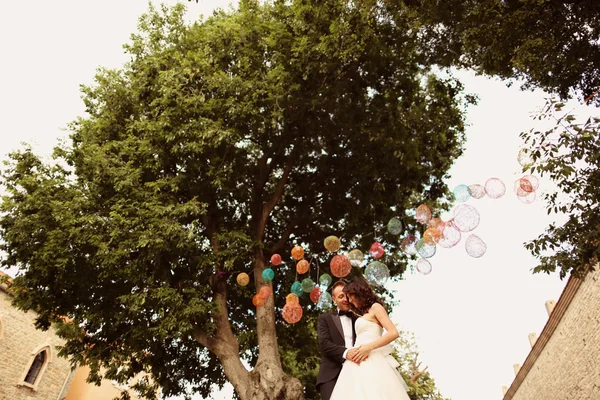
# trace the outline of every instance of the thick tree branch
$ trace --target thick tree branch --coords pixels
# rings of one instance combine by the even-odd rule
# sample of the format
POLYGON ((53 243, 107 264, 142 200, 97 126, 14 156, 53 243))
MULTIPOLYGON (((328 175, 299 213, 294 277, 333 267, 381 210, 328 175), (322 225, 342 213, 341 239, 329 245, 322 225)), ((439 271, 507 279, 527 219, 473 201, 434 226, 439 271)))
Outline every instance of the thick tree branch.
MULTIPOLYGON (((234 333, 233 333, 229 319, 227 303, 227 283, 223 275, 217 274, 223 271, 222 264, 216 261, 216 274, 212 276, 209 281, 214 294, 213 303, 217 306, 212 314, 217 330, 217 335, 219 342, 224 342, 231 347, 231 351, 239 353, 239 343, 234 333)), ((214 254, 218 256, 221 246, 217 236, 218 230, 217 209, 215 203, 211 201, 208 207, 208 211, 204 219, 206 221, 207 231, 214 254)))
POLYGON ((255 185, 253 189, 253 202, 260 205, 260 200, 265 186, 274 164, 272 163, 266 164, 269 157, 268 153, 264 153, 258 162, 259 170, 255 185))
POLYGON ((428 368, 429 367, 425 367, 423 370, 418 372, 412 376, 411 381, 413 383, 415 383, 418 379, 419 377, 425 373, 428 368))
POLYGON ((279 252, 283 247, 288 240, 291 234, 299 221, 297 219, 293 219, 293 220, 289 222, 286 228, 286 229, 280 239, 270 248, 269 249, 269 253, 271 254, 279 252))
POLYGON ((201 331, 200 328, 196 327, 193 332, 193 336, 196 341, 210 351, 216 354, 217 346, 217 340, 213 337, 201 331))
POLYGON ((284 170, 281 179, 280 179, 270 200, 262 206, 262 211, 260 215, 260 220, 258 221, 256 234, 259 241, 263 240, 266 223, 271 212, 274 208, 283 195, 286 183, 287 185, 288 178, 293 166, 294 157, 290 154, 287 159, 285 163, 284 170))

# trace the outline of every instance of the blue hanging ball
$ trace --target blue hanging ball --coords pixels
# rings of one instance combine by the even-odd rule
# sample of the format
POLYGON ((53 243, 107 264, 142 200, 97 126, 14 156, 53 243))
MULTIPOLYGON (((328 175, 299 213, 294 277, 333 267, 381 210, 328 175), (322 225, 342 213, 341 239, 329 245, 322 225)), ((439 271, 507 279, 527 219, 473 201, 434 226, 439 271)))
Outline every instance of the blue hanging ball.
POLYGON ((291 292, 295 294, 299 297, 303 295, 304 292, 302 286, 300 282, 296 281, 292 284, 291 288, 291 292))
POLYGON ((267 269, 263 270, 262 275, 263 279, 268 282, 273 280, 275 275, 273 270, 270 268, 265 268, 267 269))

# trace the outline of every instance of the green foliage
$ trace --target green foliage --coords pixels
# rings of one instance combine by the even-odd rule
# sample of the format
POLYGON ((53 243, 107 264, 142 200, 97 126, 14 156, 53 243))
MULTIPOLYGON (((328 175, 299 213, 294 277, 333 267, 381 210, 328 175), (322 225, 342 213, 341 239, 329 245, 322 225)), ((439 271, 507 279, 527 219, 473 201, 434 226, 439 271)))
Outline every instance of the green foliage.
POLYGON ((555 121, 554 126, 546 131, 531 130, 521 134, 533 163, 523 168, 527 171, 548 177, 556 184, 558 191, 544 194, 548 213, 559 213, 568 215, 567 221, 561 225, 553 223, 536 239, 526 244, 526 248, 541 262, 533 271, 550 273, 559 270, 561 278, 573 273, 581 275, 591 268, 595 268, 600 256, 600 215, 598 208, 600 199, 600 118, 590 117, 584 122, 579 120, 571 112, 563 112, 564 104, 550 98, 544 108, 536 115, 536 119, 555 121))
POLYGON ((525 87, 538 87, 566 98, 577 92, 582 99, 600 88, 600 43, 598 39, 600 35, 600 2, 595 0, 571 1, 545 0, 488 0, 466 1, 408 0, 406 3, 420 21, 423 36, 432 49, 426 56, 444 65, 452 65, 468 67, 492 76, 523 79, 526 83, 525 87))
MULTIPOLYGON (((149 398, 160 385, 165 396, 196 393, 207 396, 212 386, 225 383, 221 360, 197 342, 198 335, 220 338, 215 319, 219 313, 227 313, 242 359, 253 365, 258 356, 256 313, 251 301, 255 288, 236 286, 233 271, 257 271, 275 250, 287 255, 293 243, 302 243, 310 254, 322 252, 324 237, 334 233, 345 241, 368 249, 374 228, 381 231, 389 218, 426 201, 437 205, 449 192, 443 180, 453 161, 461 154, 464 137, 464 108, 472 99, 461 97, 462 85, 452 78, 437 78, 422 61, 418 32, 397 4, 353 4, 343 1, 257 3, 243 0, 238 11, 216 13, 208 19, 187 26, 183 21, 183 7, 152 9, 140 19, 139 30, 125 47, 132 59, 120 70, 99 70, 94 85, 82 88, 87 115, 70 124, 71 143, 56 149, 52 163, 45 163, 28 149, 13 152, 1 177, 7 192, 2 201, 0 224, 4 265, 20 268, 14 283, 17 307, 39 310, 38 326, 46 328, 54 321, 67 342, 61 353, 92 368, 92 380, 100 382, 100 366, 107 369, 106 377, 122 382, 144 370, 154 379, 138 387, 149 398), (60 322, 67 315, 74 323, 60 322)), ((288 326, 277 320, 277 331, 286 372, 312 380, 318 350, 314 344, 299 349, 296 343, 314 334, 310 327, 316 314, 304 299, 306 325, 288 326)), ((274 285, 276 316, 294 279, 292 262, 277 269, 274 285)), ((402 274, 406 261, 397 257, 389 267, 393 274, 402 274)), ((398 240, 390 235, 387 246, 394 253, 398 240)), ((407 218, 408 229, 416 229, 413 220, 407 218)))
POLYGON ((419 351, 412 333, 402 331, 398 340, 394 342, 395 350, 394 355, 400 364, 399 370, 409 388, 409 397, 413 400, 448 400, 441 395, 426 367, 422 369, 421 364, 418 360, 419 355, 419 351))

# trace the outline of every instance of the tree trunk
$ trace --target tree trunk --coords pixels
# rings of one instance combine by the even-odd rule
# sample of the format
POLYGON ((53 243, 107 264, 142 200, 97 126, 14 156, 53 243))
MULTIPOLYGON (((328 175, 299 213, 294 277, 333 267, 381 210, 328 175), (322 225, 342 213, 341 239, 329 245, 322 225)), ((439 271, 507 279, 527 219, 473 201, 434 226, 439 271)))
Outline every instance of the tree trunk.
POLYGON ((214 350, 221 363, 225 374, 229 382, 233 385, 234 389, 241 400, 303 400, 304 396, 304 388, 300 381, 296 378, 288 376, 283 372, 280 362, 275 363, 259 360, 252 371, 248 371, 241 362, 238 352, 223 342, 220 342, 214 350))
MULTIPOLYGON (((239 351, 239 345, 232 331, 227 315, 226 302, 225 298, 226 288, 225 280, 221 277, 216 277, 213 286, 216 292, 215 299, 216 304, 220 306, 213 316, 217 326, 217 333, 214 337, 210 337, 200 332, 195 333, 196 340, 216 355, 219 359, 226 377, 231 384, 241 400, 302 400, 304 396, 304 387, 298 379, 287 375, 283 372, 278 347, 275 323, 275 316, 274 295, 269 296, 265 304, 256 310, 259 355, 257 363, 252 371, 248 371, 241 361, 239 351)), ((271 282, 265 282, 261 275, 266 265, 262 250, 258 250, 255 255, 255 263, 254 274, 257 293, 263 285, 273 288, 271 282)))
MULTIPOLYGON (((217 335, 212 343, 208 340, 203 341, 209 344, 218 344, 212 347, 206 346, 217 355, 227 378, 232 385, 241 400, 302 400, 304 396, 304 388, 299 380, 284 373, 281 363, 278 346, 275 319, 274 291, 268 298, 264 305, 256 309, 257 332, 259 355, 256 365, 252 371, 247 371, 240 359, 238 343, 232 332, 227 315, 226 294, 227 290, 226 285, 219 287, 215 285, 216 291, 215 302, 219 308, 216 313, 217 319, 217 335)), ((286 182, 293 165, 293 158, 290 154, 286 160, 283 173, 270 200, 262 205, 262 194, 266 180, 272 168, 267 168, 266 162, 267 156, 262 157, 264 173, 263 179, 259 179, 254 191, 254 208, 253 217, 256 222, 256 234, 257 240, 261 245, 264 236, 265 228, 269 215, 283 194, 286 182)), ((259 245, 254 254, 254 280, 257 294, 262 286, 267 286, 273 289, 272 283, 264 281, 262 274, 266 266, 263 250, 259 245)), ((219 248, 218 243, 212 243, 216 253, 219 248)), ((288 237, 283 237, 280 244, 284 244, 288 237)), ((200 343, 202 338, 197 336, 200 343)))

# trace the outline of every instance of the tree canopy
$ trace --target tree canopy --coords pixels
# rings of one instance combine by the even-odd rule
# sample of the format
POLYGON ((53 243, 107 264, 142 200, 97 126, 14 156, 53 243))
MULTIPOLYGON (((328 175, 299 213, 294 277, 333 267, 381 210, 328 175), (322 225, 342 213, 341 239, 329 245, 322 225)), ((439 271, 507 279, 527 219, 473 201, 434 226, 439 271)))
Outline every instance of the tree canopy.
POLYGON ((489 0, 467 1, 406 0, 405 4, 414 11, 424 37, 430 44, 430 57, 442 65, 452 65, 472 68, 481 73, 507 79, 516 78, 525 82, 525 88, 538 87, 550 92, 559 94, 563 99, 575 96, 584 99, 600 87, 600 3, 595 0, 569 1, 549 0, 489 0))
MULTIPOLYGON (((1 207, 3 264, 20 268, 13 285, 17 307, 39 311, 38 326, 46 328, 54 321, 67 342, 61 353, 91 367, 93 380, 100 381, 102 366, 108 378, 123 382, 143 370, 152 378, 135 386, 149 399, 160 386, 164 395, 210 393, 211 385, 231 381, 240 399, 299 399, 308 384, 290 376, 306 369, 291 358, 300 341, 310 338, 310 323, 317 312, 309 299, 301 298, 306 322, 290 326, 281 320, 280 311, 295 275, 289 252, 293 244, 301 244, 325 265, 329 259, 322 256, 324 236, 336 233, 347 247, 367 248, 376 238, 385 242, 391 255, 399 244, 383 233, 383 224, 392 216, 402 216, 408 230, 416 229, 414 219, 405 212, 420 203, 440 204, 449 192, 443 181, 451 164, 462 152, 465 106, 474 100, 463 94, 459 81, 434 75, 424 60, 419 31, 400 3, 328 1, 268 2, 241 1, 236 11, 218 11, 208 19, 187 25, 183 20, 183 7, 149 9, 126 48, 132 59, 119 70, 100 69, 93 85, 81 88, 87 114, 71 124, 71 142, 56 148, 53 161, 45 162, 27 148, 13 153, 1 177, 6 190, 1 207), (261 277, 270 256, 278 251, 288 261, 276 269, 276 278, 270 283, 261 277), (255 308, 250 298, 265 285, 274 291, 263 306, 255 308), (248 271, 253 283, 245 288, 235 284, 234 273, 248 271)), ((404 272, 406 259, 394 257, 387 262, 393 276, 404 272)))
MULTIPOLYGON (((471 68, 482 74, 524 83, 523 88, 539 88, 554 94, 562 100, 576 98, 583 103, 600 105, 600 50, 600 2, 592 0, 576 1, 532 0, 454 1, 423 0, 408 0, 404 3, 412 12, 418 24, 422 39, 429 44, 430 51, 423 54, 427 62, 443 65, 471 68)), ((559 191, 545 196, 548 212, 566 213, 569 221, 563 225, 552 223, 545 233, 525 245, 540 262, 533 272, 559 271, 562 278, 573 272, 579 275, 593 267, 598 261, 598 236, 600 232, 596 210, 600 200, 596 172, 598 165, 597 153, 599 140, 598 121, 593 115, 580 121, 578 116, 563 111, 564 103, 553 98, 536 117, 543 120, 556 120, 556 125, 548 130, 533 129, 522 134, 531 157, 531 163, 523 169, 529 173, 545 175, 556 183, 559 191)))

